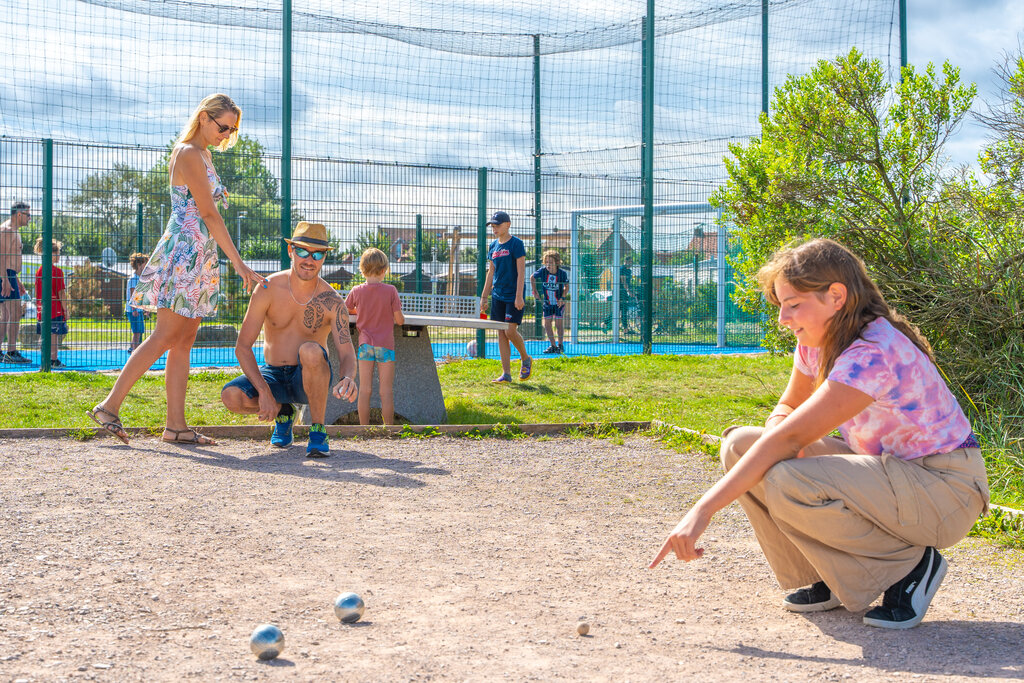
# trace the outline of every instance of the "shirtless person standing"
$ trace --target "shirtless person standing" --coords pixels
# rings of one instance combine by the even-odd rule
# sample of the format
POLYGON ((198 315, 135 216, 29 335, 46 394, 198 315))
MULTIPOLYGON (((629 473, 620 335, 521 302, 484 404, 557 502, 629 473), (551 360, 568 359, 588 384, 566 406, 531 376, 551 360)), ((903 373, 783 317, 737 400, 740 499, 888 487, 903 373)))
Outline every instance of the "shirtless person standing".
POLYGON ((333 378, 326 348, 327 336, 332 333, 343 376, 333 391, 338 398, 354 401, 357 395, 356 358, 350 337, 348 313, 341 296, 319 276, 329 246, 325 225, 299 222, 289 242, 288 253, 292 260, 292 268, 268 276, 265 287, 258 287, 252 296, 237 340, 235 352, 244 374, 225 385, 221 395, 224 405, 234 413, 257 414, 261 420, 276 421, 270 443, 281 448, 290 446, 296 410, 292 403, 309 405, 311 423, 307 457, 328 457, 329 449, 324 422, 328 392, 333 378), (258 365, 252 349, 262 327, 264 334, 264 366, 258 365))
POLYGON ((12 205, 10 219, 0 224, 0 363, 27 364, 32 362, 20 354, 17 348, 19 325, 23 312, 21 296, 26 291, 17 278, 22 268, 22 241, 18 230, 28 224, 31 212, 29 204, 22 202, 17 202, 12 205), (7 340, 7 352, 3 351, 2 345, 5 335, 7 340))

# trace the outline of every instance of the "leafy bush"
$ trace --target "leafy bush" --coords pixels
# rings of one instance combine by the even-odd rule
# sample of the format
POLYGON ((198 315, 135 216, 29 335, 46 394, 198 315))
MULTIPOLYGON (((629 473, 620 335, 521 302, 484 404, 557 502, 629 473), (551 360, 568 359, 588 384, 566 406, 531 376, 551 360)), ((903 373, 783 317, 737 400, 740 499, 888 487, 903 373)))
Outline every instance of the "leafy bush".
MULTIPOLYGON (((1024 422, 1024 256, 1021 252, 1024 236, 1019 197, 1008 189, 977 183, 965 169, 955 174, 946 168, 942 146, 968 113, 976 87, 960 85, 958 70, 946 63, 939 75, 930 63, 922 73, 908 65, 899 84, 888 83, 881 62, 869 61, 855 50, 833 61, 821 61, 808 75, 790 78, 776 91, 773 114, 762 118, 761 138, 729 147, 734 157, 726 161, 730 180, 712 199, 736 225, 743 251, 733 259, 742 283, 736 298, 748 310, 774 315, 757 290, 753 275, 772 253, 794 239, 815 236, 834 238, 862 256, 890 304, 917 324, 931 343, 954 391, 961 390, 964 407, 999 418, 1005 428, 1019 431, 1024 422)), ((792 348, 792 338, 775 329, 764 342, 776 349, 792 348)))

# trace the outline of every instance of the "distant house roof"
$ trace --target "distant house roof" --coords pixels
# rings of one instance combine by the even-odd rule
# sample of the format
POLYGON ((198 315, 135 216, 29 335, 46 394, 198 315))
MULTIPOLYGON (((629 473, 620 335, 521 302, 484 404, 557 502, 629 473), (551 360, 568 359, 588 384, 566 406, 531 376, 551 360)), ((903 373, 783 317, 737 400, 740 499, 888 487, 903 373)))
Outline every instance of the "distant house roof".
POLYGON ((706 254, 717 254, 718 248, 718 236, 717 232, 709 232, 702 235, 694 235, 687 246, 687 250, 695 253, 706 254))

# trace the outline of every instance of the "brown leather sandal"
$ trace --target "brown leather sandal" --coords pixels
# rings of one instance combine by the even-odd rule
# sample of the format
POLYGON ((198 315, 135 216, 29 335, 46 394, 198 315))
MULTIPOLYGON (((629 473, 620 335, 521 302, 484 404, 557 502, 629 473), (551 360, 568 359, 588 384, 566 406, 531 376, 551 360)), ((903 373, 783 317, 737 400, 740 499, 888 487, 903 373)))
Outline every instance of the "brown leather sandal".
POLYGON ((162 441, 169 443, 174 443, 190 445, 217 445, 216 441, 210 437, 204 435, 192 428, 188 428, 181 430, 176 430, 165 427, 165 432, 169 432, 175 434, 174 438, 170 439, 162 437, 162 441), (189 434, 189 437, 182 438, 181 434, 189 434))
POLYGON ((88 416, 111 435, 121 440, 124 444, 129 445, 129 440, 127 432, 125 431, 121 422, 119 416, 106 409, 96 405, 92 410, 87 411, 88 416), (104 420, 100 414, 108 416, 113 419, 108 420, 104 420))

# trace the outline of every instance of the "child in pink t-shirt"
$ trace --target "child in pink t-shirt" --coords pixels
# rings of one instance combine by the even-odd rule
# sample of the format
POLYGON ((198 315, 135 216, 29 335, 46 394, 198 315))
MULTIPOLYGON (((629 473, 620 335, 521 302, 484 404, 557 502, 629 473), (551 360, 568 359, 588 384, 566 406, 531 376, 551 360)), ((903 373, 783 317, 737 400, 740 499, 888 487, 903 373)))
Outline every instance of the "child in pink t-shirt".
POLYGON ((389 270, 388 257, 379 249, 369 248, 360 257, 360 270, 367 282, 352 288, 345 301, 349 312, 356 315, 356 326, 359 334, 357 354, 358 364, 359 389, 357 405, 360 424, 368 426, 374 364, 377 367, 383 424, 394 424, 394 407, 393 388, 395 352, 394 325, 405 323, 397 290, 393 285, 382 283, 389 270))
POLYGON ((670 551, 685 562, 699 558, 704 550, 695 545, 716 512, 734 500, 740 503, 781 589, 795 590, 782 600, 783 609, 804 614, 844 607, 851 613, 867 609, 881 593, 882 602, 862 615, 866 625, 897 630, 919 624, 947 571, 947 560, 937 551, 961 540, 989 505, 986 466, 970 423, 943 379, 928 342, 907 320, 890 308, 860 259, 842 245, 824 238, 777 252, 757 275, 767 300, 779 308, 778 323, 792 331, 798 343, 789 383, 763 427, 729 427, 721 441, 721 458, 727 473, 683 516, 651 564, 654 568, 670 551), (837 429, 843 439, 828 436, 837 429))

